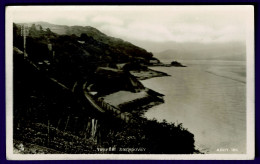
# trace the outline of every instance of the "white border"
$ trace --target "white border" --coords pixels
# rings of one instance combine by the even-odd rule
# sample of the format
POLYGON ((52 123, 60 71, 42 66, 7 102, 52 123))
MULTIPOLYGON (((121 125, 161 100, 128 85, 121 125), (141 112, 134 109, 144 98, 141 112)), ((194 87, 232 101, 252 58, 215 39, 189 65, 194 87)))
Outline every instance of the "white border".
POLYGON ((175 155, 153 154, 124 155, 122 154, 115 155, 113 154, 109 155, 99 154, 61 154, 57 155, 51 154, 13 154, 13 129, 12 131, 13 123, 13 94, 12 90, 13 78, 13 69, 12 65, 13 57, 13 45, 13 35, 12 31, 13 27, 13 16, 12 14, 16 7, 17 6, 12 6, 6 7, 6 32, 5 30, 6 36, 6 56, 5 54, 6 60, 6 115, 6 156, 7 160, 99 160, 110 159, 119 160, 123 159, 144 160, 174 160, 172 159, 181 160, 199 160, 214 159, 223 160, 221 159, 230 160, 250 160, 254 159, 255 155, 255 93, 255 86, 254 79, 255 81, 254 64, 254 5, 243 5, 248 10, 247 15, 247 36, 246 40, 247 66, 247 81, 246 85, 247 91, 246 90, 247 118, 247 154, 204 154, 182 155, 175 155))

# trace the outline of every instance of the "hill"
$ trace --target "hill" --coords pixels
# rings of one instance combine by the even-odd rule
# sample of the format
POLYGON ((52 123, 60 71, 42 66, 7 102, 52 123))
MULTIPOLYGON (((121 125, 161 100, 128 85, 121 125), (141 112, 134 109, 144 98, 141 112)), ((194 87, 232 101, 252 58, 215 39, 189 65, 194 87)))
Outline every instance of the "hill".
POLYGON ((75 35, 79 38, 82 34, 86 34, 84 37, 85 40, 86 38, 85 36, 92 38, 96 41, 110 46, 115 52, 113 53, 121 53, 121 55, 136 56, 142 57, 146 59, 152 57, 152 53, 147 52, 145 49, 139 47, 134 45, 131 43, 118 38, 113 38, 115 37, 108 36, 97 29, 90 26, 75 26, 57 25, 45 22, 34 22, 30 23, 21 23, 24 25, 31 26, 33 25, 40 26, 45 30, 50 29, 50 31, 59 35, 75 35))
MULTIPOLYGON (((99 67, 107 67, 116 68, 119 63, 128 63, 149 64, 150 59, 154 59, 152 54, 143 49, 121 39, 114 38, 106 35, 94 28, 88 26, 84 27, 78 26, 67 26, 55 25, 44 22, 26 23, 28 30, 28 35, 26 41, 26 51, 32 61, 42 64, 47 64, 48 73, 70 86, 74 84, 76 81, 80 81, 88 79, 93 79, 92 77, 95 71, 99 67)), ((14 46, 23 51, 23 38, 21 35, 21 28, 23 24, 14 24, 14 46)))

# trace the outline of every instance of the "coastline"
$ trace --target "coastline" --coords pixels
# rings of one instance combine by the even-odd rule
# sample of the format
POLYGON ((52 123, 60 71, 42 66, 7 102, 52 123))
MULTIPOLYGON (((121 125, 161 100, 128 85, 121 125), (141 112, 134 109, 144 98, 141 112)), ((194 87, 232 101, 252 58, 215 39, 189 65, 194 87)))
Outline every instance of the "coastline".
MULTIPOLYGON (((75 85, 71 90, 64 90, 62 86, 48 80, 47 76, 44 76, 36 71, 34 72, 32 63, 19 56, 21 60, 16 60, 16 67, 20 67, 24 69, 17 69, 22 72, 15 75, 19 75, 21 81, 27 86, 27 90, 37 91, 37 94, 29 97, 31 101, 47 99, 46 104, 50 106, 46 108, 40 104, 34 103, 31 111, 20 105, 23 110, 17 110, 21 108, 14 108, 18 112, 23 111, 16 119, 15 126, 14 139, 18 141, 18 145, 22 144, 26 149, 23 153, 43 152, 42 153, 49 151, 45 147, 64 153, 72 154, 77 153, 97 153, 99 146, 103 147, 107 145, 112 146, 116 145, 117 150, 120 148, 131 147, 133 143, 141 145, 141 147, 145 147, 147 151, 138 153, 188 154, 197 153, 197 151, 194 147, 194 135, 181 126, 181 124, 161 123, 155 120, 149 120, 141 116, 143 112, 150 108, 163 102, 163 95, 144 86, 138 84, 140 79, 146 79, 154 77, 166 76, 166 74, 158 71, 154 71, 150 69, 146 72, 139 73, 138 78, 134 77, 128 73, 124 74, 124 80, 128 80, 128 84, 136 87, 134 92, 127 91, 126 95, 133 94, 135 98, 128 102, 126 101, 118 105, 125 104, 125 108, 129 107, 129 113, 138 107, 140 107, 138 111, 134 115, 137 121, 129 123, 123 121, 117 117, 123 117, 128 116, 120 113, 127 113, 127 111, 122 111, 117 115, 117 111, 112 114, 111 110, 103 113, 93 110, 91 104, 81 97, 83 88, 81 84, 75 85), (38 78, 32 79, 31 75, 34 73, 41 78, 41 82, 46 80, 51 84, 45 85, 45 89, 38 85, 33 89, 31 83, 38 84, 38 78), (42 113, 38 119, 25 121, 29 117, 35 117, 35 112, 40 110, 42 113), (142 92, 148 95, 140 99, 135 97, 142 92), (27 151, 27 143, 41 146, 42 147, 29 146, 27 151), (60 112, 61 116, 57 118, 56 112, 60 112), (63 108, 64 102, 70 107, 63 108), (71 134, 72 140, 68 138, 67 134, 71 134), (57 108, 56 101, 60 102, 57 108), (133 139, 124 139, 128 136, 133 139), (24 63, 28 67, 22 67, 24 63), (29 78, 24 78, 24 74, 29 78), (67 148, 68 144, 70 144, 70 148, 67 148), (176 146, 176 150, 171 148, 176 146), (155 144, 146 144, 151 142, 155 144), (57 95, 64 95, 63 97, 57 95)), ((119 150, 115 152, 98 152, 101 153, 122 153, 119 150)), ((123 152, 126 154, 135 152, 123 152)), ((113 93, 121 92, 119 90, 113 93)), ((119 71, 119 75, 123 74, 119 71)), ((120 96, 114 99, 121 98, 120 96)))
POLYGON ((138 70, 131 71, 129 72, 139 80, 145 80, 150 79, 156 77, 171 76, 166 73, 158 71, 148 68, 147 70, 142 70, 136 71, 138 70))
MULTIPOLYGON (((161 104, 164 103, 163 94, 159 93, 154 91, 148 88, 145 88, 146 91, 150 91, 150 92, 149 94, 153 95, 159 95, 163 98, 159 99, 154 99, 154 97, 149 95, 146 97, 146 101, 150 101, 147 103, 139 105, 137 101, 134 106, 131 105, 132 109, 133 107, 136 109, 132 110, 132 113, 138 116, 144 117, 143 116, 143 114, 151 108, 153 107, 161 104), (151 90, 152 92, 152 94, 151 93, 151 90)), ((170 76, 169 74, 159 71, 154 70, 150 68, 147 68, 147 70, 138 70, 130 71, 131 74, 136 77, 139 82, 143 80, 147 80, 152 78, 161 77, 170 76)))

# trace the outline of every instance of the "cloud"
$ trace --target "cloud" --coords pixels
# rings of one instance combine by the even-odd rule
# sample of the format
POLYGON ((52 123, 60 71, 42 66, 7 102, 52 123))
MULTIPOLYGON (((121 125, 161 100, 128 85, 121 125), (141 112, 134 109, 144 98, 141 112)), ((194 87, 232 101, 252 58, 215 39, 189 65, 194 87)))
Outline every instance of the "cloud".
POLYGON ((245 38, 245 33, 244 29, 240 29, 235 26, 225 26, 221 28, 216 29, 206 25, 196 24, 187 24, 189 23, 181 24, 174 24, 166 26, 162 24, 147 23, 137 22, 131 22, 126 26, 118 26, 110 24, 106 24, 99 27, 100 30, 109 35, 117 37, 124 38, 127 40, 162 42, 174 41, 175 42, 201 42, 205 43, 210 42, 218 42, 239 41, 243 41, 245 38))
POLYGON ((132 39, 141 40, 145 41, 146 40, 159 41, 171 40, 172 38, 173 37, 171 32, 165 27, 160 25, 150 24, 137 22, 133 22, 126 26, 120 26, 108 25, 104 25, 100 27, 100 30, 113 36, 122 37, 132 39))
POLYGON ((81 25, 85 23, 87 17, 83 16, 84 17, 78 15, 82 15, 80 11, 74 10, 71 11, 65 10, 61 8, 57 8, 57 10, 53 10, 56 8, 54 8, 51 10, 45 9, 45 7, 17 7, 17 9, 14 9, 12 15, 13 13, 13 21, 16 22, 20 23, 23 22, 31 22, 44 21, 55 24, 68 25, 81 25))
POLYGON ((219 28, 215 28, 211 26, 203 24, 196 24, 186 23, 184 24, 174 24, 171 30, 173 37, 175 38, 171 41, 184 42, 186 41, 191 42, 218 42, 237 41, 241 41, 245 39, 245 29, 240 27, 230 25, 226 26, 223 26, 219 28))
POLYGON ((105 24, 115 25, 118 26, 122 26, 124 24, 122 20, 116 18, 111 16, 97 16, 93 18, 90 20, 94 23, 105 24))
POLYGON ((127 40, 151 41, 156 42, 165 42, 169 41, 184 42, 215 42, 238 41, 244 40, 245 36, 245 28, 248 11, 248 7, 240 6, 49 6, 45 7, 39 6, 19 7, 14 8, 13 13, 14 20, 19 22, 45 21, 56 24, 92 26, 109 35, 121 38, 127 40))

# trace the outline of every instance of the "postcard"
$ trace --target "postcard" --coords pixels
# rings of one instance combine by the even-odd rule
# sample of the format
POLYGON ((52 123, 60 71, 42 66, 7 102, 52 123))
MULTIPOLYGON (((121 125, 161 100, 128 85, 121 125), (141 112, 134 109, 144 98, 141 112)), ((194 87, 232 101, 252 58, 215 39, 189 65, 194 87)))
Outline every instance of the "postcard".
POLYGON ((66 159, 70 160, 109 159, 159 159, 163 160, 186 159, 254 159, 255 134, 254 123, 255 100, 254 93, 254 5, 141 5, 106 5, 44 6, 35 5, 23 6, 6 6, 6 142, 7 160, 57 160, 66 159))

